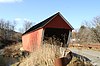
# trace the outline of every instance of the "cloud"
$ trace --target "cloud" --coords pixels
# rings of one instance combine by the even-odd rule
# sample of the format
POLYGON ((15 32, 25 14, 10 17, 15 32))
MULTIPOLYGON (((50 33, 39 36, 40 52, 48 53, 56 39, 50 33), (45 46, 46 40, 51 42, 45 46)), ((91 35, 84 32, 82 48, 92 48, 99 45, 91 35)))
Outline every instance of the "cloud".
POLYGON ((23 19, 19 18, 15 18, 14 20, 19 22, 20 21, 23 19))
POLYGON ((18 22, 22 22, 27 21, 32 22, 32 20, 25 18, 15 18, 14 21, 18 22))
POLYGON ((18 2, 22 2, 24 0, 0 0, 0 3, 13 3, 18 2))

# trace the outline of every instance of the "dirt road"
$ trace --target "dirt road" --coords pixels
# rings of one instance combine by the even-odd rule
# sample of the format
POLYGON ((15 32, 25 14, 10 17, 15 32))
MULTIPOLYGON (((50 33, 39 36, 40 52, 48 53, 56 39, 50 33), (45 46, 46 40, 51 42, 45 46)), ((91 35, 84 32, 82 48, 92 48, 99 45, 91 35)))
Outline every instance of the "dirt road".
POLYGON ((69 48, 72 52, 82 55, 86 57, 91 60, 91 63, 95 66, 100 66, 100 51, 97 51, 89 49, 76 48, 69 48))

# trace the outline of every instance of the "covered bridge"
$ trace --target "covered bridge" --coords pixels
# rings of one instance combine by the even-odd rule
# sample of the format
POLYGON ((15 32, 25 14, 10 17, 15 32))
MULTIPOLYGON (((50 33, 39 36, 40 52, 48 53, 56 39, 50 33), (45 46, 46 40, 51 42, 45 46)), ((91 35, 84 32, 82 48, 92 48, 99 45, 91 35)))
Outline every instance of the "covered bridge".
POLYGON ((67 46, 69 41, 70 36, 73 29, 73 28, 67 20, 58 12, 59 13, 57 13, 43 21, 39 23, 32 27, 24 33, 23 32, 22 38, 22 42, 24 50, 32 52, 34 50, 32 49, 39 48, 42 43, 43 45, 43 41, 48 39, 45 38, 48 37, 48 38, 54 36, 56 37, 54 38, 59 38, 59 41, 64 45, 62 46, 67 46))

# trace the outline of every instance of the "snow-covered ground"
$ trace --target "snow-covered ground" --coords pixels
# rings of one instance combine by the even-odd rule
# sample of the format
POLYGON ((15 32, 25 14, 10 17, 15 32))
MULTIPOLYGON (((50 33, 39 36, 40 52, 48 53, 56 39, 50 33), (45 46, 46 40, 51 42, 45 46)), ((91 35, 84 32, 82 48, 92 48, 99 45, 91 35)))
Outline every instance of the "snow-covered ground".
POLYGON ((85 49, 79 48, 80 49, 76 48, 67 48, 69 49, 73 52, 86 57, 91 60, 91 63, 95 66, 100 66, 100 51, 97 51, 89 49, 85 49))

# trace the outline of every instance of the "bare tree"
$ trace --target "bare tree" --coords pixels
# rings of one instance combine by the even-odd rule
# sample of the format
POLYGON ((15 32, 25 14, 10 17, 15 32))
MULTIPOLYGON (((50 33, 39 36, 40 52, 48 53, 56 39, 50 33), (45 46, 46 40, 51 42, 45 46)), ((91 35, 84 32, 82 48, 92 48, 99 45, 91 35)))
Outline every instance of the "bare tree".
MULTIPOLYGON (((30 21, 25 20, 23 26, 23 30, 24 32, 28 30, 32 25, 32 22, 30 21)), ((22 30, 22 29, 21 28, 21 30, 22 30)))
POLYGON ((4 19, 0 19, 0 28, 3 29, 4 29, 4 23, 5 23, 4 19))
POLYGON ((92 43, 92 33, 91 29, 90 29, 87 27, 83 25, 84 26, 80 26, 82 27, 80 28, 78 33, 80 41, 80 43, 84 43, 87 44, 92 43))
POLYGON ((80 28, 78 32, 78 36, 80 40, 81 43, 89 43, 87 44, 94 43, 100 43, 100 17, 99 16, 95 17, 92 21, 87 22, 89 21, 84 21, 84 23, 80 28))
POLYGON ((11 24, 12 22, 4 20, 5 19, 0 19, 0 28, 1 32, 0 30, 0 36, 2 36, 4 38, 2 39, 9 40, 13 39, 14 31, 15 31, 15 27, 16 25, 14 21, 13 24, 11 24))
POLYGON ((12 24, 11 30, 15 31, 17 23, 15 22, 17 21, 13 21, 12 24))
POLYGON ((92 31, 94 35, 95 36, 93 36, 95 41, 99 43, 100 43, 100 16, 98 16, 94 18, 92 24, 93 24, 92 31))

